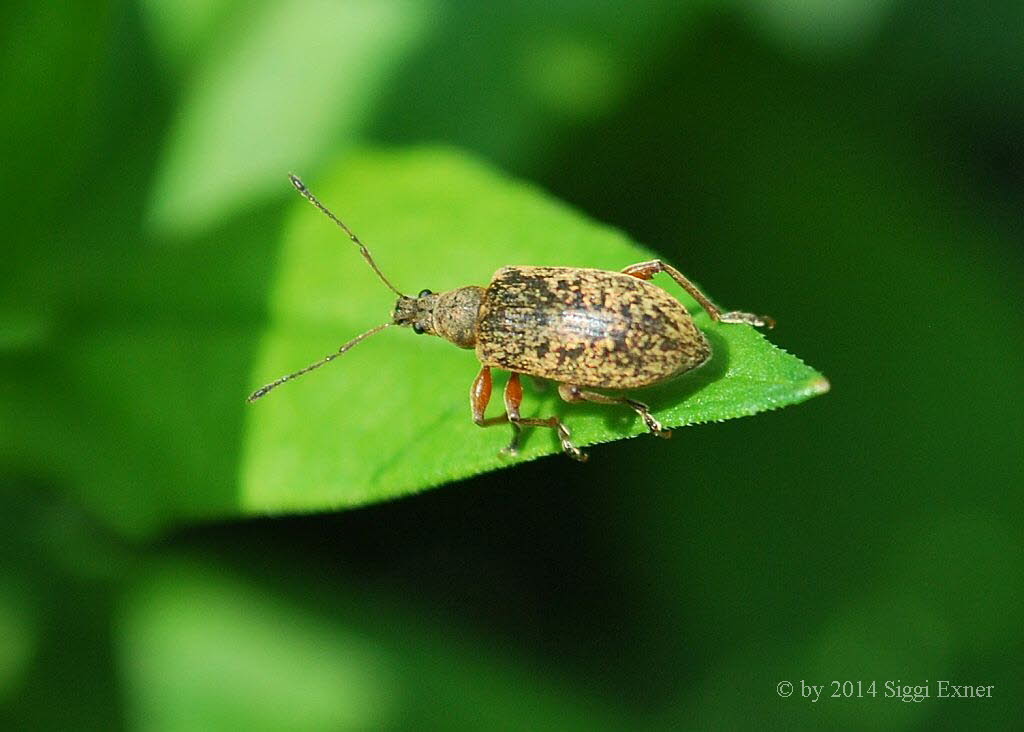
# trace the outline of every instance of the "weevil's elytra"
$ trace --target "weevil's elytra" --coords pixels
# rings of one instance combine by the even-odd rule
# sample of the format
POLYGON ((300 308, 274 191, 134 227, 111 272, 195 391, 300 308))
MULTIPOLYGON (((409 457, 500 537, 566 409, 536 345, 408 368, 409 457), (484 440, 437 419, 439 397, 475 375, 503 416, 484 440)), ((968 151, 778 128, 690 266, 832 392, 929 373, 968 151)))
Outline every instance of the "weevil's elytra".
POLYGON ((684 306, 667 292, 649 282, 655 274, 665 272, 689 293, 716 322, 774 327, 772 318, 741 312, 722 312, 679 271, 657 259, 632 265, 619 272, 584 268, 516 266, 500 268, 486 287, 468 286, 437 294, 423 289, 416 297, 405 296, 387 280, 362 242, 294 176, 289 176, 297 190, 346 232, 383 283, 399 296, 390 321, 361 334, 325 358, 265 386, 249 396, 250 403, 285 382, 324 365, 368 337, 392 325, 411 327, 416 333, 440 336, 462 348, 473 349, 482 366, 470 390, 472 420, 481 427, 510 423, 514 437, 505 452, 516 453, 521 428, 532 426, 553 428, 566 454, 581 461, 587 456, 572 444, 570 430, 557 418, 522 418, 519 409, 523 397, 520 374, 556 381, 563 401, 622 405, 634 410, 653 434, 666 438, 670 435, 652 415, 645 404, 623 396, 613 396, 589 390, 625 391, 652 385, 702 366, 711 356, 711 346, 684 306), (505 414, 486 419, 484 415, 492 393, 491 368, 511 371, 504 393, 505 414))
POLYGON ((593 269, 524 266, 501 268, 486 289, 477 320, 476 355, 483 365, 545 378, 560 383, 615 390, 627 390, 648 386, 699 366, 711 356, 710 346, 682 304, 663 290, 640 279, 625 274, 593 269))

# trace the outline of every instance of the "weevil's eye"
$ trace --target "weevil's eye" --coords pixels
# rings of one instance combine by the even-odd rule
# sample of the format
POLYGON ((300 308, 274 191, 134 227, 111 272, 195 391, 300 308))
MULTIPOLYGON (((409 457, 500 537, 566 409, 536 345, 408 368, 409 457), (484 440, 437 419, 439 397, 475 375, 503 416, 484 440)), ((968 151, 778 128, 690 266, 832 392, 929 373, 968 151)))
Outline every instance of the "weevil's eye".
POLYGON ((422 297, 433 294, 434 293, 430 290, 428 289, 424 289, 419 292, 418 297, 422 297))
POLYGON ((412 326, 412 330, 417 334, 423 334, 426 332, 424 328, 420 325, 419 324, 415 324, 412 326))

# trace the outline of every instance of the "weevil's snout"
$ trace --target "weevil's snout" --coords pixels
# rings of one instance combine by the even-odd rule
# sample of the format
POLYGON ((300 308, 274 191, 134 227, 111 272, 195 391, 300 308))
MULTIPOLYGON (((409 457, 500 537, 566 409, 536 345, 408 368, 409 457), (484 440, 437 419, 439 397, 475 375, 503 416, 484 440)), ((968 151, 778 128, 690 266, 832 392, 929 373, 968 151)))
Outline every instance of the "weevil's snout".
POLYGON ((401 296, 396 303, 392 321, 397 325, 410 327, 417 333, 435 334, 433 326, 433 314, 438 296, 428 290, 424 290, 416 297, 401 296))
POLYGON ((402 296, 397 300, 393 314, 393 323, 402 326, 409 326, 411 325, 416 312, 415 298, 402 296))

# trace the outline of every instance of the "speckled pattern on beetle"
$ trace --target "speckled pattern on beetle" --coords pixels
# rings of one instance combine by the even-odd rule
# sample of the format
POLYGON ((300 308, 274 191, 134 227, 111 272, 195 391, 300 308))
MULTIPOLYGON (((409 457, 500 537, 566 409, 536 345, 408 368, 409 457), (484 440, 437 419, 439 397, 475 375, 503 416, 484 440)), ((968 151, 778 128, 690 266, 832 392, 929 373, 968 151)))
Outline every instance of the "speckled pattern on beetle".
POLYGON ((653 434, 666 438, 672 434, 653 418, 647 405, 627 397, 610 395, 590 390, 626 391, 653 385, 701 366, 711 357, 711 346, 684 306, 667 292, 648 281, 664 271, 689 293, 716 322, 774 327, 771 317, 742 312, 722 312, 678 270, 657 259, 636 264, 617 272, 589 268, 514 266, 499 269, 486 287, 468 286, 437 294, 425 289, 414 297, 403 295, 383 274, 362 242, 294 176, 290 176, 294 187, 349 235, 377 276, 399 297, 390 321, 361 334, 325 358, 256 390, 249 398, 250 403, 285 382, 324 365, 368 337, 392 325, 411 327, 416 333, 440 336, 462 348, 475 349, 481 368, 469 391, 472 420, 481 427, 510 423, 513 439, 503 452, 515 454, 522 427, 554 428, 565 453, 580 461, 587 456, 572 443, 569 429, 559 418, 524 418, 519 414, 523 395, 520 374, 555 381, 564 401, 623 405, 634 410, 653 434), (493 367, 511 372, 504 393, 505 414, 486 419, 484 415, 491 396, 493 367))
POLYGON ((501 268, 484 290, 476 323, 476 356, 483 365, 581 386, 619 390, 642 388, 702 365, 711 355, 710 346, 681 303, 663 290, 633 276, 594 269, 525 266, 501 268))

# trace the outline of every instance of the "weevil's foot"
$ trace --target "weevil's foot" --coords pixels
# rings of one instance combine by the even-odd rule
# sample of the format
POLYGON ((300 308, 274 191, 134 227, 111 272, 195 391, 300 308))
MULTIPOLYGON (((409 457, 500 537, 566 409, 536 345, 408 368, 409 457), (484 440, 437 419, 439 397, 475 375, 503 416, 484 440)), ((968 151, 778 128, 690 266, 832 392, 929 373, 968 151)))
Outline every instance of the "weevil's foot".
POLYGON ((498 454, 501 458, 510 459, 518 457, 519 453, 519 448, 515 445, 510 445, 501 449, 498 454))
POLYGON ((652 434, 663 439, 667 439, 671 437, 672 433, 671 430, 666 430, 659 421, 654 418, 648 413, 643 414, 643 419, 647 427, 652 434))
POLYGON ((771 317, 766 315, 760 315, 749 313, 735 311, 726 313, 720 316, 720 322, 736 324, 746 324, 757 327, 765 327, 772 330, 776 324, 775 320, 771 317))
POLYGON ((571 458, 579 462, 584 463, 589 459, 589 455, 570 443, 563 440, 562 445, 564 453, 571 458))
POLYGON ((568 427, 560 423, 556 427, 559 440, 563 450, 569 457, 580 462, 586 462, 589 456, 580 450, 571 443, 571 433, 568 427))

